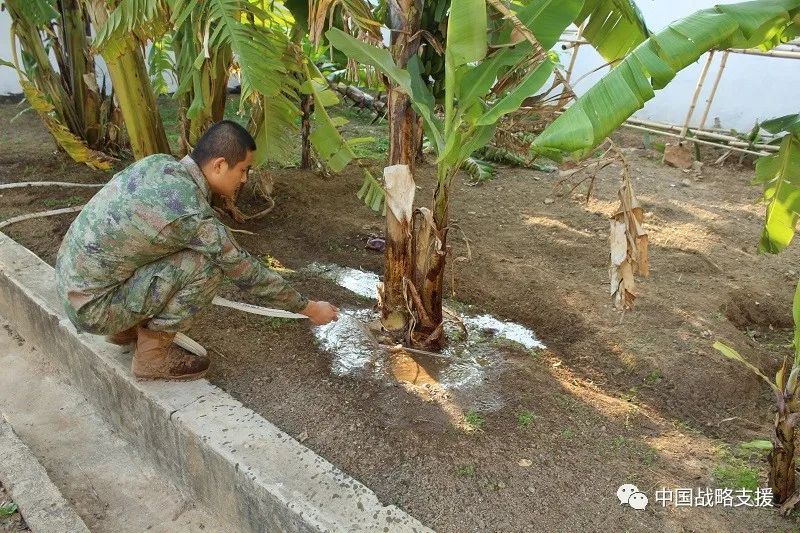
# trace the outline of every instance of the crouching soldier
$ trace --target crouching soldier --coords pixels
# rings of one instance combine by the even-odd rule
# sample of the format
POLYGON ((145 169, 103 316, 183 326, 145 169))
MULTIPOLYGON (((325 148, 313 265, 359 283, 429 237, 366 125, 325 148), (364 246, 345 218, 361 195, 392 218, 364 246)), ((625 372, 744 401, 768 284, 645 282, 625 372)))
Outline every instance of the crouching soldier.
POLYGON ((57 288, 69 318, 79 330, 106 335, 109 341, 118 344, 137 343, 131 371, 137 378, 190 380, 202 377, 209 367, 209 358, 191 354, 172 343, 176 333, 187 331, 197 313, 210 305, 224 275, 239 287, 263 298, 268 305, 307 315, 315 325, 321 325, 337 319, 337 308, 326 302, 308 300, 291 287, 284 279, 240 247, 209 204, 211 192, 231 198, 246 180, 256 147, 254 140, 244 128, 229 120, 212 125, 198 142, 191 154, 178 161, 168 155, 160 154, 146 157, 117 174, 86 205, 66 233, 56 261, 57 288))

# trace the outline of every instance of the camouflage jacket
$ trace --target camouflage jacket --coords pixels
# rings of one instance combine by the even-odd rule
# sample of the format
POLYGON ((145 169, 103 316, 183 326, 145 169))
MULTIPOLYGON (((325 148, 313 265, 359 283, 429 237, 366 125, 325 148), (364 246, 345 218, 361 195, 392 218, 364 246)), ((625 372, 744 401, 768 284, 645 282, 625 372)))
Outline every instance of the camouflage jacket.
POLYGON ((309 303, 279 275, 239 246, 229 231, 216 216, 211 206, 209 185, 197 164, 188 156, 179 162, 169 155, 159 154, 144 158, 115 175, 86 205, 72 224, 65 236, 57 256, 56 277, 59 295, 75 312, 88 303, 104 296, 130 277, 137 268, 184 249, 195 250, 211 259, 239 288, 266 299, 269 305, 296 312, 303 309, 309 303))

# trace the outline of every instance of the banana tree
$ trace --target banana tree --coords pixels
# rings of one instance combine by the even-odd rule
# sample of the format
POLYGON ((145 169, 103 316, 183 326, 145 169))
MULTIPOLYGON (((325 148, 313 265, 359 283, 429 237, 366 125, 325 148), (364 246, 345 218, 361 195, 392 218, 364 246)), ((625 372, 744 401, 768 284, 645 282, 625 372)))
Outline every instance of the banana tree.
POLYGON ((547 50, 554 45, 564 28, 579 15, 583 2, 579 1, 539 2, 524 6, 515 17, 530 31, 531 37, 513 45, 507 46, 514 27, 511 23, 489 50, 487 7, 485 0, 455 0, 451 3, 445 47, 444 114, 442 119, 436 114, 433 95, 421 75, 423 68, 417 55, 410 58, 407 69, 399 69, 388 50, 368 45, 334 28, 326 33, 329 42, 352 59, 379 69, 404 93, 409 96, 437 157, 437 182, 432 208, 413 209, 413 179, 406 169, 390 167, 385 171, 387 215, 397 218, 400 231, 387 234, 387 258, 408 257, 405 264, 387 264, 381 297, 384 328, 415 344, 436 348, 443 344, 442 309, 443 278, 447 252, 447 236, 449 228, 449 194, 455 175, 470 155, 491 140, 497 119, 518 108, 524 99, 537 91, 547 82, 553 71, 553 63, 547 50), (526 67, 527 74, 508 86, 501 96, 492 95, 491 90, 498 77, 511 70, 526 67))
POLYGON ((39 115, 59 146, 77 161, 96 168, 110 169, 110 159, 100 152, 116 153, 121 145, 119 117, 112 97, 98 86, 93 56, 90 52, 85 30, 87 17, 81 3, 76 0, 62 0, 55 3, 44 0, 5 0, 2 5, 9 13, 12 23, 11 30, 13 63, 2 63, 17 70, 22 88, 28 102, 39 115), (51 62, 50 51, 56 63, 51 62), (17 40, 21 48, 18 55, 17 40))
POLYGON ((770 465, 769 482, 776 503, 783 504, 782 512, 790 511, 800 500, 800 494, 795 492, 795 430, 800 418, 800 384, 798 380, 800 373, 800 282, 796 288, 793 302, 794 336, 793 342, 794 354, 790 363, 786 356, 773 381, 731 347, 719 341, 714 343, 714 348, 727 357, 744 365, 767 383, 775 395, 777 410, 775 417, 769 461, 770 465))
MULTIPOLYGON (((779 137, 774 141, 781 144, 777 154, 761 157, 756 164, 756 176, 752 183, 764 185, 763 201, 767 203, 766 218, 759 247, 762 252, 778 253, 787 247, 794 237, 800 204, 800 114, 793 114, 766 121, 759 126, 770 133, 779 137)), ((777 409, 769 458, 770 467, 769 482, 775 496, 775 502, 783 504, 781 511, 785 514, 793 509, 800 500, 800 493, 795 492, 795 448, 794 439, 796 426, 800 419, 800 388, 797 383, 800 372, 800 283, 797 284, 793 303, 794 333, 793 345, 795 352, 791 365, 784 359, 774 381, 770 380, 732 348, 721 342, 715 342, 714 347, 724 355, 743 364, 767 382, 775 394, 777 409)))

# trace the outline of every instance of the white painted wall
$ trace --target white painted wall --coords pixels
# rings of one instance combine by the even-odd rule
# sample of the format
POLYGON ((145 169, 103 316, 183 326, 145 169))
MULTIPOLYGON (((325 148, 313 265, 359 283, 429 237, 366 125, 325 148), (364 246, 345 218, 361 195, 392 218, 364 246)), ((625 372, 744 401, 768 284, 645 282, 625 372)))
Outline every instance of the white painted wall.
MULTIPOLYGON (((800 60, 762 57, 731 54, 709 115, 709 126, 717 117, 723 127, 749 131, 755 121, 800 111, 800 97, 797 89, 800 85, 800 60)), ((681 71, 669 86, 658 93, 636 116, 642 118, 681 124, 685 117, 695 85, 706 56, 702 56, 697 63, 681 71)), ((703 8, 722 3, 735 3, 733 0, 637 0, 651 31, 660 31, 670 22, 703 8)), ((573 80, 603 64, 602 58, 588 46, 581 46, 574 71, 573 80)), ((10 59, 10 20, 7 12, 0 12, 0 58, 10 59)), ((0 66, 0 94, 21 92, 15 71, 0 66)), ((695 121, 699 121, 704 103, 713 82, 713 77, 722 56, 719 52, 716 56, 699 101, 700 110, 695 112, 695 121)), ((575 85, 578 93, 585 92, 608 68, 588 76, 575 85)), ((568 65, 570 54, 569 50, 562 54, 562 62, 568 65)), ((103 62, 98 57, 98 66, 103 62)))
MULTIPOLYGON (((7 11, 0 11, 0 59, 11 61, 10 28, 11 21, 7 11)), ((17 93, 21 92, 21 90, 16 73, 13 69, 6 67, 0 66, 0 94, 17 93)))

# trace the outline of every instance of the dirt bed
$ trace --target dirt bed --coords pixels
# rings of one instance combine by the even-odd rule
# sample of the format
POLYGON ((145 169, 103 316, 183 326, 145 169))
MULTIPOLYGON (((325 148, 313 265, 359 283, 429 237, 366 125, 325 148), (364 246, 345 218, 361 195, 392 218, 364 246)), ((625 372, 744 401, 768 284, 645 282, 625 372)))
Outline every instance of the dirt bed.
MULTIPOLYGON (((749 184, 753 167, 705 165, 700 176, 661 165, 659 152, 645 148, 639 135, 622 134, 617 137, 633 170, 635 190, 647 213, 652 276, 639 281, 635 310, 622 314, 612 308, 608 292, 608 217, 617 206, 618 170, 610 166, 599 177, 590 202, 557 194, 555 173, 500 167, 496 179, 480 187, 456 186, 451 215, 461 230, 450 233, 454 257, 467 255, 464 238, 470 241, 471 260, 458 260, 447 287, 453 306, 473 314, 487 313, 532 329, 548 348, 533 351, 498 343, 502 361, 490 378, 503 406, 489 410, 431 394, 425 386, 331 374, 331 355, 323 351, 308 324, 250 316, 215 307, 199 319, 189 334, 208 347, 213 359, 210 380, 373 489, 383 502, 396 504, 438 531, 597 531, 622 530, 709 531, 789 531, 796 527, 796 517, 781 519, 774 510, 746 507, 679 508, 654 503, 656 489, 767 486, 763 456, 743 451, 739 444, 769 435, 772 414, 770 392, 758 378, 720 356, 711 346, 715 339, 724 339, 769 373, 789 351, 792 296, 799 260, 797 245, 774 257, 756 252, 764 208, 753 203, 760 192, 749 184), (635 483, 651 500, 644 512, 620 504, 615 494, 622 483, 635 483)), ((296 273, 288 274, 297 288, 310 297, 329 300, 344 308, 369 308, 372 302, 302 269, 317 261, 381 273, 382 256, 364 247, 368 237, 382 232, 383 222, 355 198, 361 180, 355 169, 327 179, 311 172, 287 169, 273 171, 275 208, 264 220, 238 227, 258 233, 238 238, 255 255, 273 257, 296 273)), ((15 107, 0 105, 0 182, 27 180, 102 181, 109 177, 74 164, 54 152, 51 140, 33 115, 24 115, 9 126, 15 107)), ((12 225, 6 232, 50 263, 73 214, 12 225)), ((0 199, 0 219, 52 205, 82 201, 92 192, 51 189, 5 192, 0 199)), ((417 205, 429 205, 435 169, 424 163, 418 170, 417 205)), ((248 212, 257 207, 245 197, 241 206, 248 212)))

